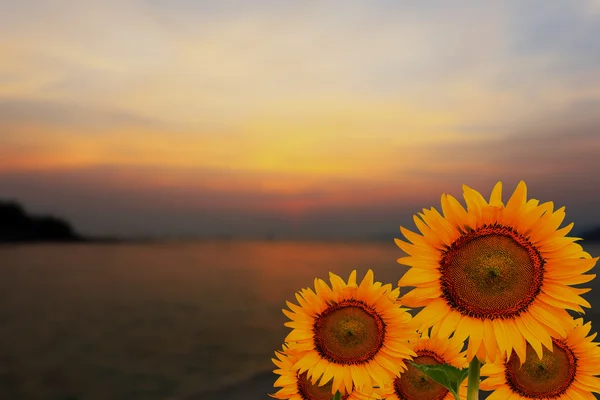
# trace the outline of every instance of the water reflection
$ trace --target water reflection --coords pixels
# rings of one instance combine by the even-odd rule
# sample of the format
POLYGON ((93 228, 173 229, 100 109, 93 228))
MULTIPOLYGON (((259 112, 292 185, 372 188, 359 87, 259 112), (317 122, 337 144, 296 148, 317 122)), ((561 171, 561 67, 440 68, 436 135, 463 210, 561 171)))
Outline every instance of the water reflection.
POLYGON ((115 245, 43 245, 0 248, 0 340, 11 345, 0 354, 0 364, 5 369, 0 380, 0 398, 31 398, 67 397, 91 399, 128 399, 132 398, 161 399, 170 396, 182 396, 241 379, 258 371, 271 369, 270 356, 280 345, 287 332, 281 310, 299 288, 312 286, 314 277, 327 278, 329 270, 346 277, 355 268, 361 277, 369 267, 374 269, 378 280, 395 283, 404 269, 394 261, 401 255, 393 243, 342 243, 247 242, 215 241, 211 242, 115 245))
MULTIPOLYGON (((240 380, 258 372, 272 369, 270 358, 289 330, 282 325, 286 320, 281 310, 300 288, 312 286, 315 277, 327 278, 330 270, 346 279, 353 269, 357 269, 359 280, 370 267, 374 270, 376 280, 395 285, 405 269, 395 261, 404 254, 392 243, 339 242, 335 243, 214 241, 214 242, 96 245, 47 245, 0 247, 0 342, 6 344, 0 348, 0 398, 114 400, 135 398, 152 399, 179 398, 240 380)), ((594 298, 597 289, 584 296, 594 305, 600 305, 594 298)), ((600 247, 586 245, 585 249, 593 255, 600 253, 600 247)), ((598 324, 598 314, 593 310, 585 316, 598 324)), ((600 281, 593 280, 590 287, 596 288, 600 281)))

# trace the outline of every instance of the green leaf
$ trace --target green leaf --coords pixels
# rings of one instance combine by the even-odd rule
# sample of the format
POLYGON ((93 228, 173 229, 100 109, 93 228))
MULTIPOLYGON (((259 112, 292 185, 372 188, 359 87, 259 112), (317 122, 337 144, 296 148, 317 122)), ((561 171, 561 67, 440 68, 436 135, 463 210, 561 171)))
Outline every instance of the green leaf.
POLYGON ((445 364, 431 365, 418 364, 410 362, 410 364, 421 371, 433 380, 448 389, 454 396, 456 400, 460 400, 458 395, 460 384, 467 378, 469 369, 467 368, 459 369, 453 366, 445 364))
POLYGON ((341 400, 342 396, 340 392, 338 390, 333 397, 332 400, 341 400))

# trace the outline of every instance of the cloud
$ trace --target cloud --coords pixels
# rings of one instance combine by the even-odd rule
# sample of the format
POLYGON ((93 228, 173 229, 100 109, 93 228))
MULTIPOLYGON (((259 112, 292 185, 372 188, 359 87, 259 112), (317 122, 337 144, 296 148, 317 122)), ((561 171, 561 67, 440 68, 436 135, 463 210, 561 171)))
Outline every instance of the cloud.
POLYGON ((84 4, 55 0, 41 3, 27 0, 8 4, 0 17, 0 190, 13 192, 40 208, 59 207, 93 231, 144 231, 155 216, 157 229, 205 232, 223 225, 239 233, 247 229, 244 221, 255 220, 258 230, 343 233, 361 229, 383 229, 400 210, 409 214, 426 204, 437 204, 441 190, 460 195, 460 185, 465 182, 484 191, 500 178, 513 186, 521 177, 531 183, 532 191, 576 206, 577 218, 584 221, 584 210, 597 214, 591 206, 600 184, 592 171, 598 168, 597 112, 600 104, 600 68, 595 39, 600 33, 594 2, 564 2, 546 7, 518 1, 474 4, 465 0, 451 3, 334 1, 330 2, 232 1, 91 1, 84 4), (188 224, 185 212, 203 216, 188 224), (84 203, 99 213, 85 213, 84 203), (110 216, 118 215, 118 226, 112 225, 110 216))
POLYGON ((82 135, 94 130, 103 130, 116 127, 140 127, 156 129, 160 129, 162 124, 160 121, 116 109, 93 108, 74 104, 46 101, 16 100, 0 99, 0 127, 4 129, 11 126, 29 124, 50 128, 72 128, 79 129, 82 135))
POLYGON ((576 77, 594 78, 598 66, 592 52, 597 23, 583 18, 581 9, 569 2, 559 6, 533 10, 520 2, 474 5, 468 2, 432 5, 390 2, 320 2, 300 3, 260 1, 250 7, 244 2, 133 2, 92 2, 83 7, 62 0, 29 8, 26 2, 11 5, 3 17, 4 49, 14 53, 9 81, 19 81, 26 92, 10 91, 13 96, 45 96, 73 99, 86 105, 104 107, 115 104, 122 110, 196 128, 233 130, 258 113, 270 118, 268 111, 283 101, 299 98, 323 99, 334 105, 349 98, 388 99, 390 106, 400 101, 425 110, 452 112, 464 119, 486 121, 499 118, 502 113, 523 114, 524 108, 546 110, 556 105, 556 92, 570 90, 576 77), (556 31, 546 29, 556 21, 569 28, 556 31))

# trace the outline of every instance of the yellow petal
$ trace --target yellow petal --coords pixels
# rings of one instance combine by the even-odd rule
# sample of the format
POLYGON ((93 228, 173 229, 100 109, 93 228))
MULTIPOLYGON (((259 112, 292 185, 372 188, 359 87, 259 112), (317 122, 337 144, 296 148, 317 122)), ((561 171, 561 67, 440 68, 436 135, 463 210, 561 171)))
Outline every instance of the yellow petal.
MULTIPOLYGON (((479 348, 481 344, 483 337, 483 322, 478 319, 472 319, 468 324, 470 333, 468 347, 467 356, 467 360, 469 363, 479 348)), ((486 360, 479 360, 482 361, 486 360)))
POLYGON ((326 367, 319 384, 319 386, 322 386, 326 384, 333 378, 336 373, 337 369, 341 367, 333 363, 329 363, 326 367))
MULTIPOLYGON (((525 362, 526 352, 526 342, 524 337, 519 330, 512 319, 508 319, 504 321, 505 329, 511 341, 512 346, 515 351, 520 359, 521 365, 525 362)), ((540 347, 541 350, 541 344, 540 347)))
POLYGON ((574 293, 575 289, 569 287, 562 284, 547 280, 543 283, 542 291, 548 295, 558 299, 563 299, 569 302, 582 305, 583 306, 589 308, 591 307, 590 303, 578 295, 574 293))
POLYGON ((454 339, 460 342, 464 342, 470 334, 470 328, 473 319, 469 316, 463 315, 457 326, 453 336, 454 339))
POLYGON ((520 181, 517 187, 512 195, 508 201, 506 205, 506 210, 516 211, 526 203, 527 189, 526 185, 524 181, 520 181))
POLYGON ((428 270, 416 268, 409 268, 400 279, 398 283, 399 286, 418 286, 423 284, 437 281, 441 276, 440 272, 436 270, 428 270))
POLYGON ((423 236, 409 230, 401 226, 400 229, 401 233, 404 235, 407 240, 413 244, 422 246, 427 244, 423 236))
POLYGON ((581 274, 583 275, 579 275, 560 279, 559 281, 555 281, 555 280, 549 278, 548 281, 550 281, 554 283, 558 283, 559 282, 565 285, 577 285, 589 282, 595 278, 597 274, 581 274))
POLYGON ((487 355, 493 363, 495 361, 497 352, 499 351, 492 323, 488 318, 483 321, 484 326, 483 337, 483 341, 487 350, 487 355))
POLYGON ((426 306, 414 317, 411 322, 411 326, 413 326, 417 329, 424 325, 427 327, 430 327, 438 322, 451 311, 444 299, 438 298, 426 306))
POLYGON ((347 393, 351 393, 352 391, 352 378, 351 369, 349 368, 344 368, 344 378, 343 376, 345 388, 347 393))
POLYGON ((343 290, 346 286, 345 282, 337 275, 331 272, 329 274, 331 284, 334 291, 343 290))
POLYGON ((326 359, 322 359, 313 367, 312 372, 312 374, 310 374, 312 383, 314 385, 318 379, 322 376, 326 368, 329 364, 329 361, 325 360, 326 359))
POLYGON ((348 281, 348 286, 353 287, 357 287, 356 278, 357 273, 356 270, 353 270, 350 275, 348 281))
POLYGON ((529 313, 538 321, 557 332, 561 337, 565 337, 566 333, 564 328, 556 318, 556 317, 547 311, 537 305, 538 304, 533 303, 529 308, 529 313))
POLYGON ((485 362, 487 354, 486 353, 486 349, 484 341, 482 340, 478 350, 477 349, 476 355, 478 359, 479 360, 483 363, 485 362))
POLYGON ((333 293, 331 289, 323 280, 316 278, 315 277, 314 284, 316 291, 317 296, 321 298, 325 298, 328 299, 332 297, 333 293))
POLYGON ((503 386, 495 390, 487 397, 487 400, 508 400, 513 394, 513 393, 508 386, 503 386))
POLYGON ((502 182, 498 182, 494 187, 491 193, 490 198, 489 204, 493 206, 501 206, 503 205, 502 200, 502 182))
POLYGON ((336 373, 333 378, 333 383, 332 392, 336 392, 338 391, 343 392, 344 390, 344 384, 343 380, 344 376, 343 371, 345 369, 347 369, 347 367, 340 367, 336 373))
POLYGON ((439 266, 439 259, 431 258, 427 258, 420 256, 410 256, 406 257, 402 257, 397 259, 397 263, 419 269, 437 269, 439 266))
POLYGON ((365 275, 365 276, 358 287, 356 291, 356 296, 359 298, 365 297, 367 294, 369 290, 373 285, 374 277, 373 271, 370 268, 365 275))
POLYGON ((510 339, 507 334, 506 330, 504 329, 503 320, 495 319, 491 321, 494 330, 495 336, 499 348, 501 353, 507 353, 507 358, 510 358, 510 354, 512 350, 510 339))
POLYGON ((444 194, 441 198, 442 211, 445 217, 453 224, 464 223, 469 220, 468 213, 458 201, 453 196, 444 194))
POLYGON ((451 312, 445 317, 439 325, 439 330, 437 336, 445 339, 449 337, 451 333, 455 331, 457 326, 461 319, 461 314, 457 312, 451 312))
POLYGON ((363 379, 362 368, 360 368, 356 365, 352 364, 350 367, 352 378, 353 381, 357 389, 360 390, 366 385, 367 381, 363 379))
POLYGON ((430 302, 431 300, 440 298, 441 294, 440 288, 437 285, 432 287, 418 287, 406 293, 401 299, 401 303, 406 305, 410 307, 421 307, 430 302))
POLYGON ((467 205, 467 209, 469 212, 473 211, 480 212, 484 208, 488 206, 488 204, 483 196, 477 191, 471 188, 466 185, 463 185, 464 198, 467 205))

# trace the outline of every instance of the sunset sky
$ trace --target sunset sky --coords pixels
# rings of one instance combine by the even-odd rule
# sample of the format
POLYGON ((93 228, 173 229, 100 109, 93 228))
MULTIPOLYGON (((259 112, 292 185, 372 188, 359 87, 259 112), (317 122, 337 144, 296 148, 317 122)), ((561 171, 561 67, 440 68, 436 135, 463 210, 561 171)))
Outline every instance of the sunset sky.
POLYGON ((442 191, 459 197, 463 182, 489 195, 494 182, 502 180, 508 193, 524 178, 533 197, 567 206, 567 216, 580 230, 600 223, 600 0, 547 2, 540 0, 483 2, 465 1, 209 1, 187 0, 81 1, 21 0, 0 4, 0 199, 18 199, 30 212, 55 214, 69 219, 82 233, 127 236, 232 234, 245 236, 366 237, 383 232, 396 232, 400 224, 411 226, 412 215, 424 207, 438 206, 442 191))

